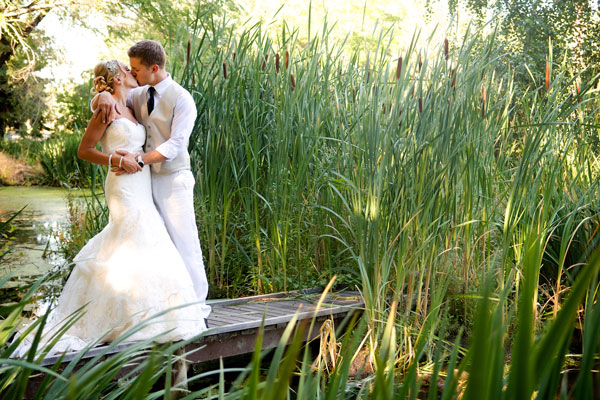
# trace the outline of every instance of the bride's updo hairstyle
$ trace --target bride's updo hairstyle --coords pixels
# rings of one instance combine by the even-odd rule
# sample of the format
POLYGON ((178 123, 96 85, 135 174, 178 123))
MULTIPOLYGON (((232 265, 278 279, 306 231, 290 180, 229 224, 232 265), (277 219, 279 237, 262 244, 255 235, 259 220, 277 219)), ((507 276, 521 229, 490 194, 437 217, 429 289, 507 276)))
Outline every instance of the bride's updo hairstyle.
POLYGON ((93 81, 95 93, 100 93, 104 91, 107 91, 112 94, 114 91, 114 77, 120 75, 120 68, 118 60, 106 60, 108 61, 103 61, 97 64, 94 69, 94 73, 95 77, 93 81))

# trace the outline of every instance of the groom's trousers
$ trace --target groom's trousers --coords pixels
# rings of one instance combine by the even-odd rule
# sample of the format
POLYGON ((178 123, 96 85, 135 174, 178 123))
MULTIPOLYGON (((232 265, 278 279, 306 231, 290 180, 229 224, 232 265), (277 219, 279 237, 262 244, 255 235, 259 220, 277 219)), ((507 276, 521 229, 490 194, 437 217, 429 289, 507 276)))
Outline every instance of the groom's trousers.
MULTIPOLYGON (((167 229, 184 262, 193 282, 198 300, 205 301, 208 293, 208 286, 198 234, 196 222, 193 198, 193 189, 195 182, 193 175, 190 170, 181 170, 170 174, 160 175, 152 174, 152 184, 153 198, 159 212, 163 218, 167 229)), ((208 317, 211 309, 209 305, 202 305, 205 312, 204 318, 208 317)))

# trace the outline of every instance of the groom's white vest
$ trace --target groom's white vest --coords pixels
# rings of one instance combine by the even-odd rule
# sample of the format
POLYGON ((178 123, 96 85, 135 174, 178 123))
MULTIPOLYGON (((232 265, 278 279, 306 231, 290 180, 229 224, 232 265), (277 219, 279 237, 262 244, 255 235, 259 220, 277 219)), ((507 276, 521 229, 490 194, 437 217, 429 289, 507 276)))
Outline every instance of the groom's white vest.
MULTIPOLYGON (((161 96, 160 100, 150 115, 148 117, 147 102, 149 86, 134 93, 133 104, 136 118, 145 126, 147 138, 144 148, 145 153, 156 149, 158 146, 169 139, 171 135, 171 129, 176 101, 181 92, 185 90, 175 82, 172 83, 161 96)), ((163 175, 182 170, 190 170, 190 157, 187 150, 182 152, 171 160, 160 163, 151 164, 151 169, 153 174, 163 175)), ((185 150, 188 146, 188 142, 185 142, 185 150)))

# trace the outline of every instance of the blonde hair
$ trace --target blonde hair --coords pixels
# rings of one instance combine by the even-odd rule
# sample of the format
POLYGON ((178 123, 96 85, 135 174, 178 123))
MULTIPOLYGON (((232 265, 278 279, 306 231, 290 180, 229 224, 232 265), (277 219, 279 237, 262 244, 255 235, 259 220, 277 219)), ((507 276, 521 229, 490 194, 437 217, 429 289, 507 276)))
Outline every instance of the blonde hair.
POLYGON ((100 62, 96 65, 94 69, 94 73, 95 77, 93 81, 94 88, 91 92, 99 93, 105 91, 107 91, 112 94, 114 91, 114 78, 120 75, 121 70, 121 66, 117 60, 108 60, 100 62))

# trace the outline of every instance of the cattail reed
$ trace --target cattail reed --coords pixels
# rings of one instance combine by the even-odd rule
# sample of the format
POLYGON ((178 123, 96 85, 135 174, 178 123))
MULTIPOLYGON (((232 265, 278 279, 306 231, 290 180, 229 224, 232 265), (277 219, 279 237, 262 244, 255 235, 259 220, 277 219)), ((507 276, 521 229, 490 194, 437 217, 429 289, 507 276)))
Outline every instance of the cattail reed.
POLYGON ((296 83, 293 73, 290 73, 291 87, 291 88, 293 92, 296 86, 296 83))
POLYGON ((422 66, 422 61, 421 54, 419 54, 418 61, 418 72, 421 72, 422 66))
POLYGON ((402 57, 399 57, 397 61, 396 78, 396 80, 399 80, 402 72, 402 64, 403 60, 402 57))
POLYGON ((269 55, 267 54, 265 54, 263 63, 261 69, 263 72, 265 69, 268 61, 269 55))
POLYGON ((285 57, 285 68, 288 69, 289 63, 289 52, 286 48, 285 57))
POLYGON ((487 92, 485 84, 482 89, 481 102, 482 104, 481 117, 484 117, 485 113, 486 104, 487 96, 487 92))
POLYGON ((280 57, 279 53, 276 53, 275 58, 275 63, 276 73, 279 73, 280 69, 280 57))
POLYGON ((449 42, 447 38, 444 41, 444 50, 445 60, 448 60, 449 56, 449 42))
POLYGON ((186 64, 190 62, 191 52, 191 38, 188 38, 187 45, 186 60, 186 64))
POLYGON ((548 61, 546 57, 545 72, 545 86, 546 92, 548 92, 550 87, 550 67, 548 61))
POLYGON ((418 103, 419 113, 422 113, 423 110, 422 99, 420 96, 418 99, 418 103))
POLYGON ((581 96, 580 98, 581 91, 579 83, 577 81, 575 82, 577 98, 578 103, 581 103, 581 96))
POLYGON ((227 69, 226 64, 224 61, 222 65, 223 69, 223 75, 226 80, 227 78, 227 69))

